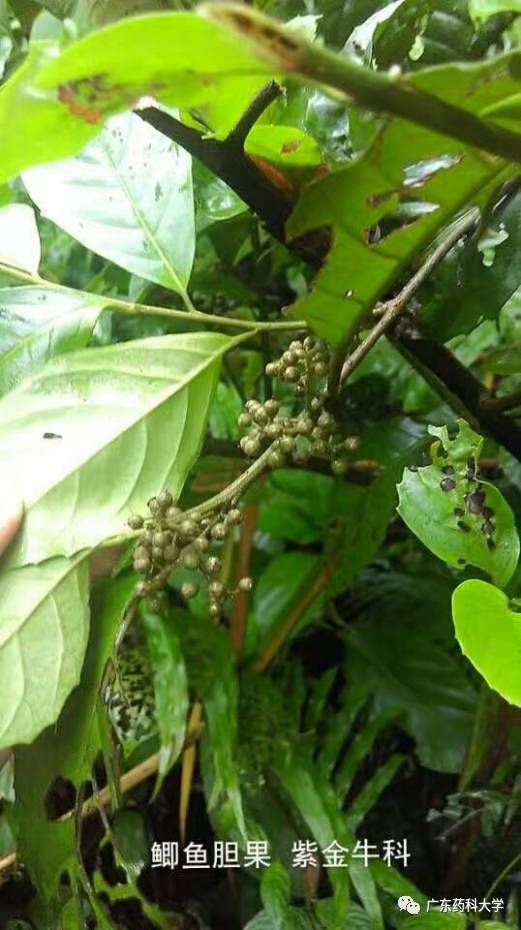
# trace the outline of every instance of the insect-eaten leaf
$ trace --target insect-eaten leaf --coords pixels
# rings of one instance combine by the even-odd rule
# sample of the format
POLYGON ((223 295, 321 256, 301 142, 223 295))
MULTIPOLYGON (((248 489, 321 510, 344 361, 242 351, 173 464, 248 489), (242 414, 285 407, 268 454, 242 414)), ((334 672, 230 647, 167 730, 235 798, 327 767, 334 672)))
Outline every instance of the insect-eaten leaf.
POLYGON ((512 576, 518 562, 520 545, 512 510, 498 489, 493 485, 479 479, 478 462, 483 439, 474 432, 465 421, 459 419, 457 436, 450 440, 447 427, 429 427, 429 432, 439 438, 431 446, 431 464, 415 469, 406 469, 402 481, 398 487, 399 501, 398 512, 411 531, 437 556, 458 569, 471 565, 486 571, 499 585, 505 585, 512 576))
POLYGON ((521 600, 515 600, 511 602, 500 589, 484 581, 473 579, 464 582, 457 587, 452 596, 452 609, 456 635, 462 650, 491 687, 513 704, 521 707, 521 674, 519 658, 521 651, 521 600))

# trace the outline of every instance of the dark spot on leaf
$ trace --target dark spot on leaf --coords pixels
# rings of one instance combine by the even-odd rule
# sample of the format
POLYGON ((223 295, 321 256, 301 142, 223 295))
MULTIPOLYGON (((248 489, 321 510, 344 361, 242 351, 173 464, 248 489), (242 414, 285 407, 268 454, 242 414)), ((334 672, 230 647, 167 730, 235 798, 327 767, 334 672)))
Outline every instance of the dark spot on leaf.
POLYGON ((448 451, 440 444, 438 451, 438 456, 442 458, 447 458, 448 456, 448 451))
POLYGON ((454 509, 454 515, 461 517, 465 515, 465 512, 463 508, 457 507, 455 508, 454 509))
POLYGON ((481 528, 481 532, 487 536, 493 536, 495 529, 495 525, 490 521, 486 521, 481 528))
POLYGON ((456 483, 454 479, 449 477, 445 477, 440 483, 441 489, 445 492, 450 492, 456 488, 456 483))
POLYGON ((467 471, 466 476, 468 480, 472 481, 476 479, 477 469, 476 461, 472 458, 469 458, 467 462, 467 471))
POLYGON ((458 558, 457 563, 463 566, 464 566, 467 564, 465 559, 461 558, 458 558))
POLYGON ((489 550, 493 551, 496 547, 496 544, 493 539, 489 538, 488 538, 486 542, 487 542, 487 546, 489 550))
POLYGON ((476 515, 482 514, 485 500, 485 492, 478 490, 476 490, 465 495, 465 503, 469 512, 476 515))
POLYGON ((52 432, 45 432, 43 435, 43 439, 50 440, 62 439, 63 437, 62 435, 52 432))
POLYGON ((298 150, 301 144, 299 140, 295 140, 284 143, 281 149, 281 154, 288 154, 298 150))
POLYGON ((482 513, 484 517, 488 520, 495 516, 495 512, 493 508, 486 506, 488 507, 484 507, 482 513))
POLYGON ((449 465, 442 467, 442 471, 445 475, 452 476, 453 476, 455 472, 453 466, 449 465))
POLYGON ((367 198, 367 204, 371 207, 375 207, 389 200, 396 194, 396 190, 392 190, 373 195, 372 195, 367 198))
POLYGON ((462 520, 458 520, 457 525, 462 531, 466 532, 470 532, 470 528, 468 524, 467 524, 462 520))

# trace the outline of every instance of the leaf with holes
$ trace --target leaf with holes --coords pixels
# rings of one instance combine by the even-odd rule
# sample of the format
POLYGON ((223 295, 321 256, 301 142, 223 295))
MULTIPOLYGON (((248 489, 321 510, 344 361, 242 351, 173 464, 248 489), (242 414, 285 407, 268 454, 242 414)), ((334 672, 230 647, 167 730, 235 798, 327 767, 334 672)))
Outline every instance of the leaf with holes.
POLYGON ((239 342, 220 334, 196 333, 156 337, 71 353, 55 359, 0 401, 0 442, 3 458, 1 469, 14 483, 27 508, 24 523, 10 558, 10 565, 37 562, 54 555, 75 553, 122 531, 130 511, 143 511, 149 498, 165 485, 178 497, 188 472, 198 455, 223 353, 239 342))
POLYGON ((135 274, 185 295, 193 260, 195 243, 194 212, 190 155, 133 113, 111 119, 96 139, 74 158, 25 171, 23 179, 29 194, 42 213, 88 248, 135 274))
POLYGON ((510 703, 521 707, 521 675, 519 658, 521 651, 521 602, 517 600, 510 603, 508 598, 499 588, 480 580, 468 580, 459 585, 454 592, 452 600, 452 610, 457 639, 463 652, 489 684, 510 703))
POLYGON ((459 569, 469 564, 480 568, 503 586, 510 580, 518 562, 520 546, 513 513, 500 491, 493 485, 480 479, 478 475, 478 460, 483 440, 462 420, 458 420, 458 435, 453 439, 449 439, 447 427, 429 427, 429 432, 439 438, 431 446, 431 464, 414 470, 406 469, 398 489, 400 501, 398 511, 411 530, 435 555, 459 569))
POLYGON ((54 356, 85 347, 89 341, 104 304, 103 298, 97 298, 84 293, 37 286, 2 288, 0 294, 0 396, 11 390, 26 376, 31 374, 54 356))
POLYGON ((56 720, 69 693, 79 680, 89 632, 88 581, 88 567, 84 554, 73 559, 55 558, 38 565, 11 569, 3 568, 0 577, 0 748, 14 744, 31 742, 44 728, 56 720))
MULTIPOLYGON (((65 868, 74 868, 75 852, 75 830, 74 819, 59 821, 50 818, 55 812, 50 802, 56 778, 71 788, 69 803, 74 804, 74 791, 92 776, 92 766, 102 747, 97 722, 97 710, 100 699, 100 687, 107 662, 111 655, 116 632, 133 593, 136 577, 127 573, 106 584, 95 599, 95 614, 79 686, 69 697, 55 727, 47 728, 31 746, 18 746, 15 751, 15 777, 16 799, 12 815, 17 829, 19 852, 48 914, 50 925, 57 926, 56 916, 64 901, 59 892, 61 875, 65 868)), ((74 617, 74 604, 69 600, 68 610, 74 617)), ((32 677, 44 684, 44 674, 32 677)), ((23 572, 35 571, 23 568, 23 572)))

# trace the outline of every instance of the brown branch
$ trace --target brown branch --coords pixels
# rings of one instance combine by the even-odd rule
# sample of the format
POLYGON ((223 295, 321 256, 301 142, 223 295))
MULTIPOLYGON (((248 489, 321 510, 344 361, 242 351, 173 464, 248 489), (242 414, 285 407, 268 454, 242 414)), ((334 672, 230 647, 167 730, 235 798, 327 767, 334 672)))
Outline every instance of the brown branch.
MULTIPOLYGON (((237 154, 237 148, 228 149, 225 142, 202 138, 201 134, 165 113, 154 108, 137 111, 142 118, 183 147, 229 185, 260 218, 275 238, 317 269, 323 264, 329 241, 322 231, 295 242, 285 242, 285 224, 292 210, 292 204, 244 154, 237 154)), ((410 363, 453 408, 474 423, 478 430, 487 433, 521 461, 521 428, 514 419, 500 412, 487 410, 487 404, 492 399, 481 383, 442 345, 427 339, 396 335, 392 337, 393 343, 410 363)))
POLYGON ((382 305, 382 315, 366 337, 347 359, 342 369, 340 383, 344 382, 353 372, 384 333, 391 328, 406 309, 410 300, 439 263, 465 233, 470 232, 476 225, 479 219, 479 211, 473 210, 450 230, 446 237, 440 242, 428 256, 421 266, 397 295, 382 305))
POLYGON ((254 663, 255 672, 263 673, 270 665, 306 611, 320 594, 324 592, 328 586, 337 567, 337 560, 335 559, 324 565, 312 584, 306 591, 300 601, 289 615, 285 623, 278 633, 269 643, 254 663))

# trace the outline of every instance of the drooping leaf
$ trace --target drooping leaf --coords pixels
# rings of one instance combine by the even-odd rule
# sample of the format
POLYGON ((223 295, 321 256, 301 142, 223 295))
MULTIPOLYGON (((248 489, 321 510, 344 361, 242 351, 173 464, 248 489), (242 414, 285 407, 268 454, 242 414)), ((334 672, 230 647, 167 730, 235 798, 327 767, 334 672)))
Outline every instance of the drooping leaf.
POLYGON ((34 274, 38 272, 41 253, 40 240, 33 209, 26 204, 18 203, 12 203, 0 208, 0 264, 11 266, 34 274))
POLYGON ((69 291, 36 286, 1 288, 0 293, 0 396, 18 385, 20 381, 54 356, 85 347, 89 341, 94 327, 103 309, 103 301, 81 292, 69 291))
MULTIPOLYGON (((27 868, 52 925, 63 903, 59 890, 60 876, 65 869, 74 870, 73 861, 75 853, 74 820, 57 820, 51 802, 51 790, 59 777, 77 789, 92 776, 92 766, 101 746, 97 723, 96 709, 100 700, 100 689, 106 664, 110 657, 117 629, 133 593, 135 578, 131 575, 122 575, 117 580, 107 583, 94 604, 91 632, 80 683, 70 696, 55 726, 47 729, 29 746, 19 746, 16 751, 16 800, 14 818, 17 827, 19 853, 27 868)), ((68 598, 69 610, 74 608, 73 602, 68 598)))
POLYGON ((84 553, 74 559, 54 558, 40 564, 11 569, 2 568, 0 580, 0 748, 19 743, 30 743, 47 726, 56 720, 69 693, 78 682, 86 649, 89 627, 88 592, 89 588, 88 567, 84 553))
POLYGON ((497 691, 510 703, 521 706, 521 676, 519 666, 519 654, 521 647, 521 624, 520 601, 510 603, 507 597, 500 589, 480 580, 468 580, 459 585, 454 592, 452 600, 453 617, 458 641, 464 653, 483 676, 491 688, 497 691))
POLYGON ((29 194, 44 216, 52 220, 88 248, 137 275, 182 294, 186 292, 194 254, 194 216, 191 174, 191 156, 131 112, 108 121, 99 136, 74 158, 31 169, 24 173, 23 179, 29 194))
POLYGON ((288 873, 282 864, 275 862, 270 865, 263 874, 260 889, 261 897, 266 913, 270 919, 273 930, 290 930, 294 926, 290 913, 288 915, 290 899, 290 879, 288 873))
POLYGON ((177 496, 198 453, 222 355, 235 341, 219 334, 197 333, 159 337, 71 353, 53 360, 0 402, 0 443, 3 453, 2 470, 13 475, 26 509, 24 524, 11 558, 11 565, 41 560, 55 554, 70 554, 122 531, 130 511, 142 512, 148 499, 165 485, 177 496))
POLYGON ((449 439, 447 427, 429 427, 429 432, 439 438, 431 446, 432 464, 413 470, 407 468, 398 489, 400 501, 398 511, 411 530, 435 555, 459 569, 468 564, 473 565, 487 572, 500 584, 506 584, 515 570, 519 556, 519 540, 512 510, 498 489, 478 477, 478 461, 483 439, 473 432, 465 421, 459 420, 457 437, 449 439))
POLYGON ((171 624, 165 618, 147 613, 145 617, 145 625, 153 670, 153 675, 156 710, 161 743, 160 750, 159 775, 156 786, 157 793, 165 776, 178 759, 184 744, 189 703, 186 670, 179 638, 171 624))

